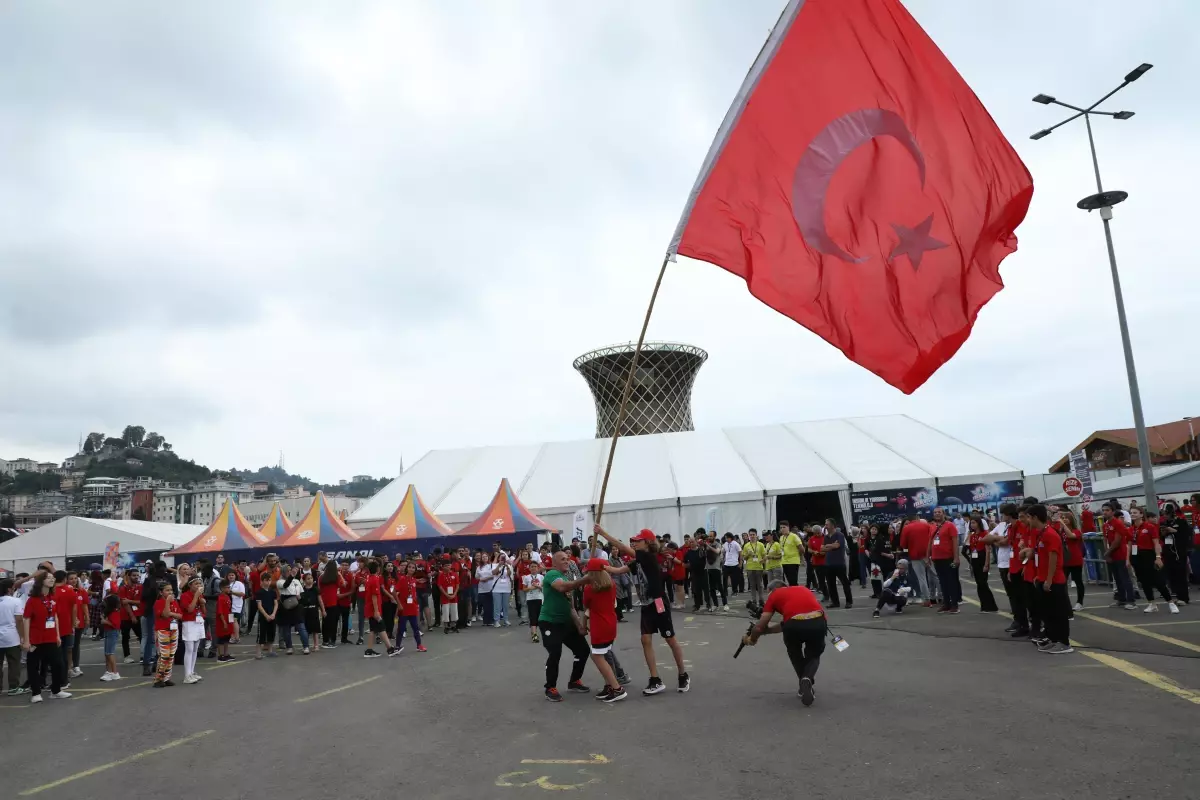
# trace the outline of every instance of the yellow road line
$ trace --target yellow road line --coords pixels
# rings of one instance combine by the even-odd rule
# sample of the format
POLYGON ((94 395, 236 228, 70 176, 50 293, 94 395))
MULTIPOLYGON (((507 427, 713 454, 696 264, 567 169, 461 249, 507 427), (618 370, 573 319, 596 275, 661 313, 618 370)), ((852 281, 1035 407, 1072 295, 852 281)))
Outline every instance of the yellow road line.
POLYGON ((296 699, 294 703, 302 703, 321 698, 336 693, 363 685, 378 680, 381 676, 377 675, 366 679, 354 682, 307 697, 296 699))
POLYGON ((1080 651, 1086 656, 1114 669, 1187 701, 1200 705, 1200 694, 1184 688, 1164 676, 1141 667, 1130 662, 1107 654, 1090 651, 1080 651))
POLYGON ((1195 644, 1152 631, 1145 630, 1140 626, 1116 621, 1081 612, 1075 612, 1076 616, 1120 629, 1125 630, 1195 652, 1200 653, 1200 645, 1195 644))
POLYGON ((605 756, 601 754, 589 754, 592 756, 588 759, 521 759, 520 764, 605 764, 610 763, 609 759, 605 756))
POLYGON ((20 796, 28 796, 72 782, 173 748, 190 742, 214 733, 214 730, 207 730, 190 735, 139 753, 68 776, 49 783, 20 792, 20 796))
POLYGON ((1178 621, 1159 622, 1147 623, 1143 623, 1137 626, 1139 627, 1147 627, 1170 626, 1177 625, 1200 624, 1200 620, 1182 620, 1178 621))

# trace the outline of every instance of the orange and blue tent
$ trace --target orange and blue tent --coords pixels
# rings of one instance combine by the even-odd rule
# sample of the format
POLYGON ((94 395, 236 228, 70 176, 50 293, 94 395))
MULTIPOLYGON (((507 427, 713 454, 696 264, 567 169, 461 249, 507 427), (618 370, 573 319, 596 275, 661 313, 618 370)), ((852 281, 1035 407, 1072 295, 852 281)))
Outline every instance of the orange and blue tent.
POLYGON ((410 484, 401 504, 388 520, 375 529, 363 535, 358 541, 388 541, 435 538, 452 534, 451 529, 435 516, 424 503, 414 486, 410 484))
POLYGON ((542 520, 523 505, 505 477, 501 482, 499 488, 486 510, 475 520, 463 528, 455 532, 455 535, 485 535, 519 533, 545 533, 559 530, 542 520))
POLYGON ((172 554, 206 553, 260 547, 270 543, 272 540, 256 529, 246 520, 235 502, 230 497, 221 511, 210 526, 192 540, 171 551, 172 554))
POLYGON ((279 547, 298 545, 332 545, 347 541, 356 541, 358 538, 329 506, 322 492, 318 492, 306 514, 293 525, 290 531, 274 544, 279 547))
POLYGON ((292 524, 278 502, 275 502, 267 518, 258 530, 270 541, 283 538, 292 528, 292 524))

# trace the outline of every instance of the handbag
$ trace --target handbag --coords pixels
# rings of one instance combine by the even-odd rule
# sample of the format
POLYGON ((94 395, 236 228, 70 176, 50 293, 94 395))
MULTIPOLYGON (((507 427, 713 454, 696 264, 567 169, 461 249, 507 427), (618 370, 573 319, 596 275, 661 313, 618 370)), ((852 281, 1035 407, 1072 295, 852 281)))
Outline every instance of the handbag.
MULTIPOLYGON (((299 597, 292 595, 285 595, 281 601, 281 607, 285 610, 295 610, 299 605, 299 597)), ((294 581, 294 578, 289 577, 284 584, 283 589, 289 588, 294 581)))

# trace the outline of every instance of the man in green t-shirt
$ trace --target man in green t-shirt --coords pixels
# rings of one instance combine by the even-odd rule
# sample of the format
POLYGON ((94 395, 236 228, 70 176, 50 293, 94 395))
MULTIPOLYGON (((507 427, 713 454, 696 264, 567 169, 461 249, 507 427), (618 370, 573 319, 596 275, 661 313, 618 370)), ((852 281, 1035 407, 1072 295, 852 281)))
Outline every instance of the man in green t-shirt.
POLYGON ((568 687, 569 691, 585 693, 591 690, 580 682, 590 654, 590 648, 583 634, 583 624, 576 614, 571 601, 572 592, 586 583, 586 577, 572 582, 565 577, 569 562, 567 552, 560 549, 552 556, 552 565, 543 578, 543 601, 538 621, 543 646, 548 652, 545 670, 545 697, 550 701, 559 702, 563 699, 557 688, 557 682, 562 650, 565 645, 572 653, 574 658, 568 687))
POLYGON ((747 533, 747 541, 741 552, 750 595, 750 602, 761 607, 765 601, 765 572, 766 548, 764 544, 758 541, 758 535, 756 530, 752 528, 747 533))
POLYGON ((781 521, 779 527, 779 541, 782 547, 782 565, 788 586, 798 586, 799 565, 804 561, 804 541, 791 527, 786 521, 781 521))

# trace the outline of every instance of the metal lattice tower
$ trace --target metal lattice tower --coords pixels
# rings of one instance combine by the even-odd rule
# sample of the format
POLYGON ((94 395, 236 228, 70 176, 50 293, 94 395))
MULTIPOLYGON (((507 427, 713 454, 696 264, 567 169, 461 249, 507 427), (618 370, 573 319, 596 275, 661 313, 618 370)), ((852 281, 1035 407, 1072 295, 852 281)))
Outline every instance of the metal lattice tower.
MULTIPOLYGON (((625 436, 694 430, 691 406, 691 391, 698 371, 708 357, 707 351, 684 343, 646 342, 642 347, 621 433, 625 436)), ((596 438, 609 438, 614 434, 622 394, 636 345, 628 343, 600 348, 581 355, 572 365, 586 380, 593 395, 596 408, 596 438)))

